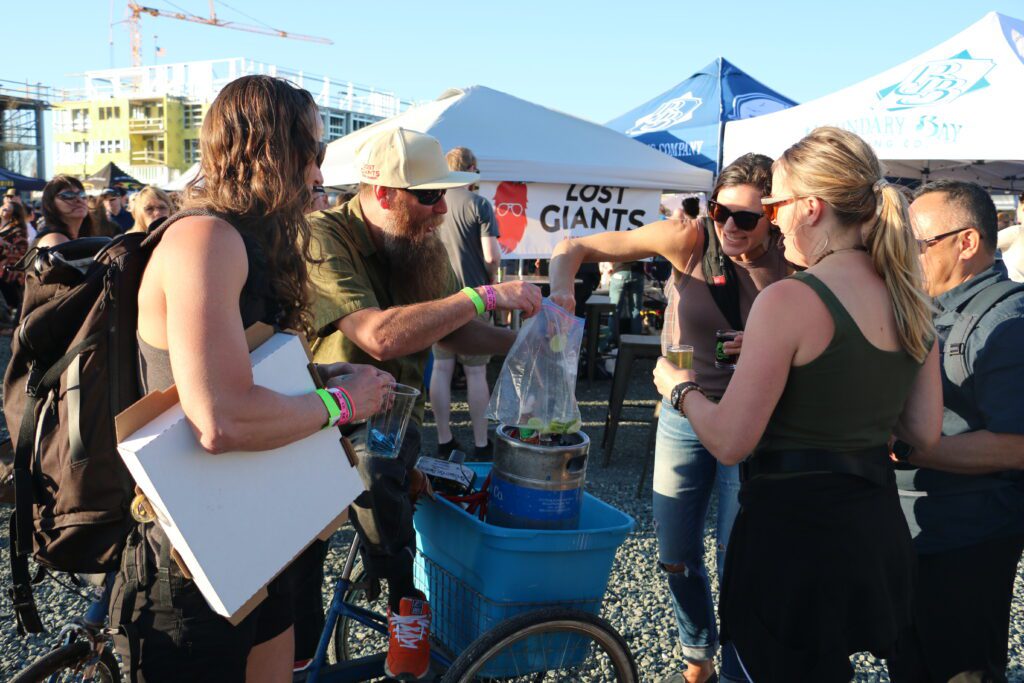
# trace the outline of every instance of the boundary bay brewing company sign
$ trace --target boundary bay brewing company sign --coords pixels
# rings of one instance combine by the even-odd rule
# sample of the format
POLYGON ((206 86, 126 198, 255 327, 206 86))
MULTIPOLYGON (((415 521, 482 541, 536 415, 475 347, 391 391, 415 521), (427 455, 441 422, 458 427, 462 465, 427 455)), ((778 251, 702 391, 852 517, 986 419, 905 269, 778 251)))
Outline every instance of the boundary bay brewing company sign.
POLYGON ((505 258, 549 258, 557 243, 567 237, 581 237, 601 232, 629 230, 659 220, 660 191, 596 185, 503 182, 480 182, 479 194, 492 202, 499 225, 501 250, 505 258))

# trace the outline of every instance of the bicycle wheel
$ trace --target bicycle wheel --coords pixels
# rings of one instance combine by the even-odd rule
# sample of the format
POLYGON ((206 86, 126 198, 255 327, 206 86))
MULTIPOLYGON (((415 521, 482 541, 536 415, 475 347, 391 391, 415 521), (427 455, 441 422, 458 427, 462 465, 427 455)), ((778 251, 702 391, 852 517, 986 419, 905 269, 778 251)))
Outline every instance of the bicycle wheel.
POLYGON ((121 683, 121 678, 118 663, 109 647, 104 649, 91 678, 87 679, 83 678, 83 670, 92 657, 91 645, 83 640, 64 645, 42 656, 14 677, 10 683, 50 683, 51 680, 63 683, 68 682, 91 681, 95 683, 121 683))
POLYGON ((617 681, 623 683, 635 683, 638 679, 635 661, 625 641, 606 621, 595 615, 575 609, 553 607, 526 613, 510 618, 479 637, 460 655, 445 674, 441 683, 461 683, 499 679, 503 681, 529 680, 534 681, 617 681))
MULTIPOLYGON (((387 649, 387 636, 343 614, 335 624, 328 650, 328 663, 336 663, 376 654, 387 649)), ((351 584, 343 599, 346 603, 359 606, 381 614, 387 614, 387 603, 383 596, 372 602, 368 599, 365 589, 360 584, 367 578, 361 562, 357 559, 351 574, 351 584)))

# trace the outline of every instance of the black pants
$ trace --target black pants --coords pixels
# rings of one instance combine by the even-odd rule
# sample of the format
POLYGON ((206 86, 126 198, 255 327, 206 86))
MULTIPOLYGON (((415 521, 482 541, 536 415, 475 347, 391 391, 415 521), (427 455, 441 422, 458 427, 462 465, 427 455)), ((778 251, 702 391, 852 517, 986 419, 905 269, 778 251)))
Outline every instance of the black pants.
POLYGON ((991 540, 954 551, 919 556, 919 575, 914 604, 914 623, 900 639, 894 654, 887 662, 892 683, 944 683, 961 672, 980 672, 979 682, 1006 683, 1009 620, 1014 581, 1024 545, 1024 534, 991 540))
POLYGON ((268 585, 268 597, 236 626, 211 610, 195 583, 185 578, 169 556, 169 544, 162 532, 151 524, 137 527, 129 537, 111 595, 110 620, 120 631, 114 638, 116 650, 121 654, 130 683, 244 683, 248 655, 253 646, 270 639, 285 631, 292 624, 291 599, 278 578, 268 585), (156 558, 151 544, 144 535, 155 534, 159 536, 160 556, 156 558))

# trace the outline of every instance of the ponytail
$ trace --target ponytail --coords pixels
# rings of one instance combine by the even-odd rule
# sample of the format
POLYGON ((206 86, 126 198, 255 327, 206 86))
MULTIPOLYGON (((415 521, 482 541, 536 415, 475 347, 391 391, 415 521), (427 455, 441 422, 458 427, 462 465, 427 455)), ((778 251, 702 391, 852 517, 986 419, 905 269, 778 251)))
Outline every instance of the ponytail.
POLYGON ((919 246, 911 230, 907 200, 900 190, 883 179, 874 184, 877 206, 877 219, 865 239, 876 272, 883 278, 893 306, 900 342, 903 348, 919 362, 923 362, 930 350, 934 337, 930 302, 923 290, 923 278, 918 256, 919 246))

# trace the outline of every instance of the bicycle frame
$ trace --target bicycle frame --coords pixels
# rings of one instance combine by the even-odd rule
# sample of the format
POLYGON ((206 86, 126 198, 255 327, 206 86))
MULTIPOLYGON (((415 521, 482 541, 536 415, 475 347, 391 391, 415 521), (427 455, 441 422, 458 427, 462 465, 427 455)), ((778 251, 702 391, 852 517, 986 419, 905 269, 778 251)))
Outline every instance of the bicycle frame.
MULTIPOLYGON (((387 634, 387 617, 358 606, 345 603, 344 597, 352 586, 351 575, 361 540, 356 536, 351 545, 341 574, 335 588, 323 631, 314 657, 304 670, 306 674, 305 683, 352 683, 383 677, 386 652, 339 663, 327 671, 322 671, 326 664, 328 647, 336 626, 342 616, 353 620, 382 634, 387 634)), ((432 647, 430 660, 446 668, 450 667, 452 660, 432 647)))
MULTIPOLYGON (((64 625, 61 631, 61 645, 69 645, 77 638, 82 638, 90 643, 94 655, 82 672, 82 679, 88 681, 95 675, 95 668, 99 661, 105 648, 110 644, 110 638, 116 630, 106 626, 115 573, 111 572, 105 575, 102 593, 99 598, 91 603, 83 616, 74 618, 68 623, 64 625)), ((55 683, 59 678, 55 675, 50 680, 55 683)))

